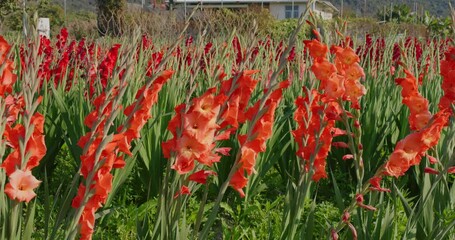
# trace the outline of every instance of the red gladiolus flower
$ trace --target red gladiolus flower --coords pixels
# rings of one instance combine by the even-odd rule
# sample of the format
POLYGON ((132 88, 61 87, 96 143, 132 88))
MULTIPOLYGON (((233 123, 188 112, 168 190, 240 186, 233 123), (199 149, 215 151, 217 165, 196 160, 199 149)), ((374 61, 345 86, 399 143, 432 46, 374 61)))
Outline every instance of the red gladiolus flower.
POLYGON ((58 40, 56 45, 59 50, 59 51, 63 51, 64 48, 66 44, 68 36, 68 32, 66 28, 62 28, 60 32, 57 36, 57 38, 58 40))
POLYGON ((356 197, 355 198, 358 206, 365 209, 372 211, 376 211, 377 209, 375 207, 368 205, 363 204, 364 199, 362 194, 356 194, 356 197))
POLYGON ((337 148, 347 148, 348 150, 349 146, 347 143, 343 142, 333 142, 332 145, 333 146, 337 148))
POLYGON ((99 68, 101 83, 102 87, 105 88, 107 87, 107 82, 108 78, 112 76, 113 71, 117 61, 118 56, 118 52, 121 46, 120 44, 115 44, 109 51, 104 59, 99 66, 99 68))
POLYGON ((180 190, 181 191, 177 192, 174 196, 174 198, 175 200, 178 196, 183 195, 190 195, 191 193, 188 187, 184 185, 183 185, 180 190))
POLYGON ((438 175, 440 172, 433 168, 427 167, 425 167, 424 170, 425 173, 431 174, 438 175))
POLYGON ((370 190, 381 192, 390 192, 391 190, 386 188, 382 188, 380 185, 380 182, 382 178, 379 176, 375 176, 369 180, 370 184, 371 185, 370 190))
POLYGON ((216 172, 205 170, 201 170, 197 172, 190 175, 188 179, 191 181, 193 181, 201 184, 205 184, 207 180, 207 178, 211 175, 215 175, 216 177, 217 173, 216 172))
POLYGON ((440 71, 443 78, 442 88, 444 92, 444 94, 439 103, 439 109, 442 110, 446 109, 453 114, 452 112, 451 105, 455 103, 455 78, 453 77, 455 73, 455 47, 450 47, 445 54, 445 59, 441 62, 440 71))
POLYGON ((355 157, 351 154, 347 154, 343 156, 342 159, 343 160, 347 160, 352 159, 355 157))

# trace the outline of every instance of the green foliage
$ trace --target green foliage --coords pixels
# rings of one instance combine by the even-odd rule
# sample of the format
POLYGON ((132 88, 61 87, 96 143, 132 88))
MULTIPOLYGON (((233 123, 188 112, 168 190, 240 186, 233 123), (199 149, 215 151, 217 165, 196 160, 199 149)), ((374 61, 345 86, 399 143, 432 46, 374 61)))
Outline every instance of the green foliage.
MULTIPOLYGON (((36 12, 38 15, 38 17, 44 17, 50 19, 50 23, 52 35, 56 34, 64 24, 64 10, 60 6, 53 4, 48 0, 42 0, 42 1, 27 3, 26 8, 26 12, 28 16, 33 16, 36 12)), ((0 4, 0 20, 7 30, 14 31, 21 31, 23 27, 23 10, 20 4, 20 1, 2 0, 6 1, 6 5, 0 4)))
MULTIPOLYGON (((273 21, 273 23, 268 33, 273 39, 286 39, 289 37, 297 22, 297 19, 287 19, 283 20, 277 20, 273 21)), ((304 26, 298 34, 298 38, 301 39, 308 38, 310 35, 310 28, 308 25, 304 25, 304 26)))
POLYGON ((9 14, 14 11, 18 8, 17 0, 0 0, 0 20, 4 20, 7 16, 9 14))
POLYGON ((426 26, 428 31, 432 37, 450 37, 453 32, 453 28, 452 27, 453 23, 451 17, 443 17, 435 16, 431 15, 429 11, 425 11, 424 15, 420 16, 416 13, 411 11, 408 5, 404 4, 393 5, 392 10, 386 8, 379 11, 377 15, 378 20, 383 20, 387 22, 404 23, 420 23, 426 26))
POLYGON ((59 6, 50 2, 50 0, 40 0, 36 9, 37 12, 39 17, 45 17, 50 19, 50 25, 52 29, 53 33, 56 33, 63 25, 65 21, 64 16, 64 10, 59 6))
POLYGON ((258 7, 253 7, 245 9, 230 9, 226 8, 214 9, 203 9, 195 16, 190 27, 190 32, 198 33, 206 30, 209 35, 220 36, 224 36, 228 37, 233 30, 242 35, 246 35, 251 34, 253 28, 257 27, 259 35, 263 36, 267 34, 273 23, 274 19, 267 9, 258 7))
POLYGON ((428 31, 430 32, 432 36, 437 37, 439 36, 444 37, 451 37, 453 32, 453 23, 452 18, 448 17, 444 18, 440 17, 435 17, 429 14, 429 12, 425 12, 425 14, 422 20, 423 24, 427 26, 428 31))
POLYGON ((269 239, 279 236, 280 230, 279 226, 280 226, 282 203, 282 198, 278 197, 272 202, 267 201, 259 196, 254 199, 254 201, 243 204, 239 204, 234 208, 227 204, 222 203, 221 207, 223 211, 222 215, 224 219, 221 221, 223 230, 223 235, 228 239, 269 239))
POLYGON ((393 6, 392 10, 388 9, 384 9, 380 11, 377 15, 378 19, 387 21, 388 22, 392 22, 405 23, 413 21, 415 19, 411 14, 411 10, 408 5, 404 4, 399 4, 397 5, 393 5, 393 6))
POLYGON ((66 27, 67 27, 69 33, 73 35, 76 39, 96 37, 98 35, 96 18, 96 14, 92 12, 88 11, 80 11, 76 12, 72 12, 68 14, 66 27))

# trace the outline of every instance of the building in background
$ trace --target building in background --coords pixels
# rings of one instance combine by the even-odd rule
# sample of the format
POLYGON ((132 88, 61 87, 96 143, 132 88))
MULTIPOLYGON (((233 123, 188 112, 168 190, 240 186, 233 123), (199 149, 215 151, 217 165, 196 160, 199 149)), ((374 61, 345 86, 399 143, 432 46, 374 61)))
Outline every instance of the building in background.
MULTIPOLYGON (((269 9, 271 15, 278 19, 298 18, 306 9, 308 0, 201 0, 173 0, 173 4, 172 8, 179 9, 183 9, 187 12, 191 12, 191 9, 200 4, 202 8, 228 8, 232 9, 239 8, 247 8, 253 5, 269 9)), ((315 1, 311 7, 313 12, 317 15, 326 20, 332 19, 334 16, 338 15, 339 11, 330 1, 315 1)), ((165 4, 169 5, 171 1, 167 0, 165 4)))

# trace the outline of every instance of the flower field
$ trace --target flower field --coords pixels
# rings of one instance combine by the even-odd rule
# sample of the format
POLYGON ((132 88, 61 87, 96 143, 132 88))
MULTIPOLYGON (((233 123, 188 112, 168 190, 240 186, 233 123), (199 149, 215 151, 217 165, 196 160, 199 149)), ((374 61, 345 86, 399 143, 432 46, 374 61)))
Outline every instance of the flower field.
POLYGON ((455 127, 454 123, 455 83, 455 48, 451 39, 377 38, 369 35, 355 41, 338 31, 321 36, 315 29, 311 39, 299 39, 297 33, 305 22, 301 17, 291 38, 280 40, 250 36, 233 34, 225 38, 209 38, 202 33, 196 37, 182 34, 180 38, 171 40, 155 39, 139 33, 114 39, 72 39, 64 28, 56 38, 48 39, 33 32, 26 37, 0 37, 0 239, 455 239, 455 127))

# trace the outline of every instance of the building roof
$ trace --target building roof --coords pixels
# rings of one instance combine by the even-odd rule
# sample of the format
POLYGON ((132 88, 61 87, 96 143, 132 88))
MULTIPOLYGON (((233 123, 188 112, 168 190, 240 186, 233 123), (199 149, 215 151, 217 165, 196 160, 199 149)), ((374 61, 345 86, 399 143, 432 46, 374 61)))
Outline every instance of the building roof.
POLYGON ((325 5, 329 8, 330 8, 336 12, 340 12, 339 11, 330 1, 317 1, 325 5))
MULTIPOLYGON (((309 1, 307 0, 173 0, 174 4, 184 4, 182 3, 191 4, 196 4, 201 3, 202 5, 207 4, 240 4, 261 3, 306 3, 309 1)), ((317 3, 322 4, 329 8, 333 11, 335 12, 339 12, 339 10, 329 1, 316 1, 317 3)), ((165 0, 167 4, 170 0, 165 0)))

